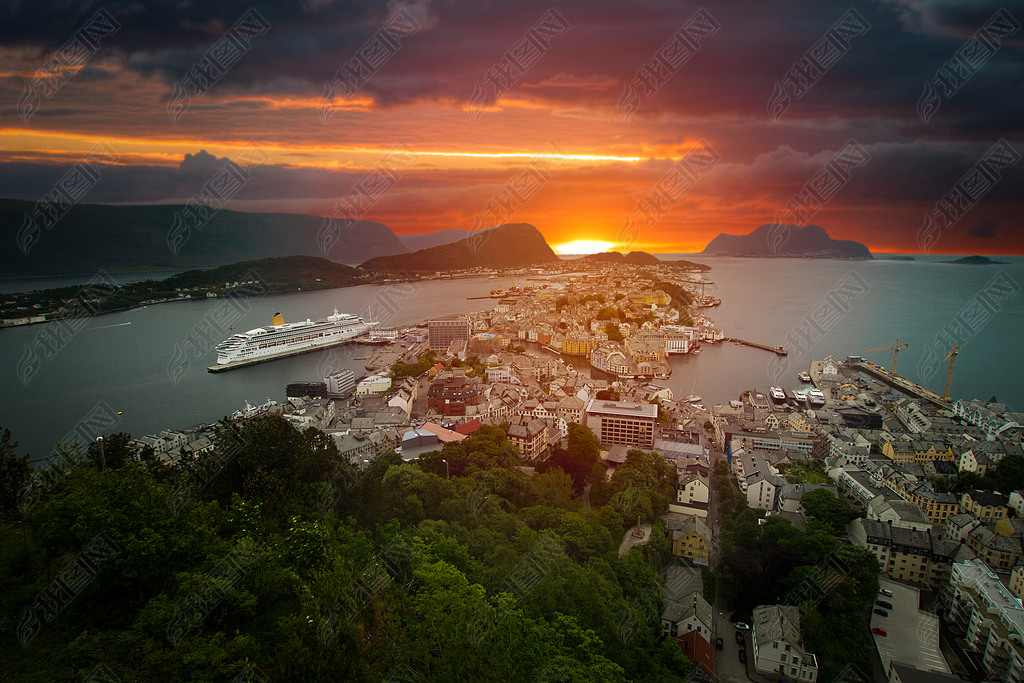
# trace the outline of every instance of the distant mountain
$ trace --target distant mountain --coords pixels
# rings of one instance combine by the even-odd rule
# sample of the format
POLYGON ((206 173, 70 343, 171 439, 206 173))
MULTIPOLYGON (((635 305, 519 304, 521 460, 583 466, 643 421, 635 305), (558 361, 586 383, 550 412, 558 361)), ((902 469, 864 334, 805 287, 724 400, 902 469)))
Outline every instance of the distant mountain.
POLYGON ((620 252, 612 251, 607 252, 587 255, 580 258, 580 260, 603 262, 623 263, 635 265, 657 265, 662 263, 660 259, 653 255, 646 252, 639 251, 635 251, 624 254, 620 252))
POLYGON ((323 217, 301 214, 250 213, 225 210, 210 213, 205 221, 188 218, 184 205, 137 205, 131 206, 86 204, 74 206, 50 227, 38 221, 38 229, 23 230, 36 205, 32 202, 0 198, 0 240, 11 248, 0 249, 0 276, 31 276, 89 272, 97 269, 131 271, 209 267, 241 261, 291 255, 324 256, 338 262, 357 263, 379 255, 403 253, 409 251, 386 225, 367 221, 354 221, 350 227, 338 219, 329 224, 323 217))
POLYGON ((411 253, 377 257, 362 263, 359 268, 371 270, 384 270, 431 271, 461 269, 476 267, 493 268, 517 267, 559 260, 541 234, 533 225, 521 223, 517 224, 506 224, 471 234, 468 238, 453 243, 441 245, 411 253))
POLYGON ((455 242, 469 237, 471 233, 467 230, 457 229, 445 229, 428 233, 415 235, 398 235, 399 239, 409 251, 417 251, 455 242))
POLYGON ((973 256, 967 256, 951 261, 943 261, 942 263, 971 265, 981 265, 1004 264, 1006 263, 993 260, 985 256, 975 255, 973 256))
POLYGON ((844 240, 833 240, 824 229, 816 225, 799 226, 793 225, 765 224, 746 235, 720 234, 711 241, 701 253, 711 256, 836 258, 861 259, 873 258, 866 245, 854 241, 844 240))

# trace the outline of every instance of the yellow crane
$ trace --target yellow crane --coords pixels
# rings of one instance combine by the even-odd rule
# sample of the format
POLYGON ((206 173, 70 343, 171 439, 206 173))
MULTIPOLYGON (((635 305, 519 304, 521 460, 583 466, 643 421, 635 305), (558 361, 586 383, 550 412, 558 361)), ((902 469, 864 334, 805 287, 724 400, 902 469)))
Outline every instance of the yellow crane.
POLYGON ((896 370, 899 350, 903 348, 907 348, 909 344, 900 344, 898 337, 895 341, 894 345, 869 350, 868 352, 871 352, 885 350, 893 350, 893 359, 891 367, 891 373, 896 375, 896 370))
POLYGON ((941 399, 945 400, 949 400, 951 383, 955 361, 955 358, 958 352, 958 347, 955 343, 952 349, 948 355, 944 358, 942 362, 949 360, 949 366, 945 388, 945 392, 941 399))

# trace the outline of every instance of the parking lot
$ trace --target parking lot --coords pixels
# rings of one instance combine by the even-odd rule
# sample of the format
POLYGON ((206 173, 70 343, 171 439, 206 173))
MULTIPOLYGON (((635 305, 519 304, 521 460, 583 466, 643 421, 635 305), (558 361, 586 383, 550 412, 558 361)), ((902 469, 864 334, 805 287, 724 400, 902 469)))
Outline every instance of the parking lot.
POLYGON ((888 597, 880 594, 876 599, 892 603, 893 609, 880 608, 888 612, 888 617, 883 617, 871 611, 871 628, 879 627, 886 630, 887 635, 873 635, 880 657, 885 667, 893 660, 924 671, 951 672, 939 649, 938 628, 938 619, 936 615, 921 611, 918 607, 920 597, 917 589, 880 577, 880 587, 892 591, 894 596, 888 597))

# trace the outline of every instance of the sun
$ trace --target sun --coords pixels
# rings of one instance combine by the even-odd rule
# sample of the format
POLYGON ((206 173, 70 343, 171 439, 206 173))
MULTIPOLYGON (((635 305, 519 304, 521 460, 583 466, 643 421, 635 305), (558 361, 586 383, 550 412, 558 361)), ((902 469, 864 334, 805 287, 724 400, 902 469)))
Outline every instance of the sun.
POLYGON ((586 240, 579 240, 555 246, 555 251, 561 255, 581 255, 599 253, 607 251, 615 244, 611 242, 586 240))

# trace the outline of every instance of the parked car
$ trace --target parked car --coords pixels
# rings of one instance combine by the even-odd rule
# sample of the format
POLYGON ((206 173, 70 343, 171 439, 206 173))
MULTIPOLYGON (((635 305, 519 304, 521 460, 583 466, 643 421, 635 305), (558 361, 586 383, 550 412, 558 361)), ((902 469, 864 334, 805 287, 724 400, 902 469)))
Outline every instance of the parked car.
POLYGON ((744 635, 742 631, 735 631, 735 637, 737 644, 741 645, 745 645, 744 635))
POLYGON ((740 649, 739 652, 739 661, 742 663, 746 663, 746 653, 745 649, 740 649))
POLYGON ((892 591, 888 589, 882 588, 879 592, 883 595, 890 597, 894 596, 892 591))
POLYGON ((888 609, 893 609, 893 604, 887 601, 881 600, 876 600, 875 603, 878 606, 888 609))
POLYGON ((878 627, 873 627, 872 629, 872 633, 883 636, 887 636, 887 632, 885 629, 878 627))
POLYGON ((875 614, 879 615, 883 617, 888 617, 888 612, 882 609, 877 608, 873 610, 875 614))
POLYGON ((749 630, 750 630, 750 626, 747 624, 743 622, 736 622, 735 624, 735 628, 742 631, 749 630))
POLYGON ((724 642, 722 638, 718 637, 715 644, 716 645, 716 649, 721 650, 724 648, 724 642))

